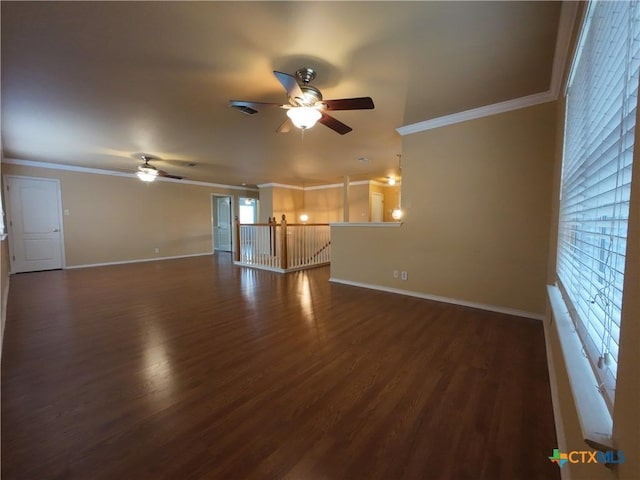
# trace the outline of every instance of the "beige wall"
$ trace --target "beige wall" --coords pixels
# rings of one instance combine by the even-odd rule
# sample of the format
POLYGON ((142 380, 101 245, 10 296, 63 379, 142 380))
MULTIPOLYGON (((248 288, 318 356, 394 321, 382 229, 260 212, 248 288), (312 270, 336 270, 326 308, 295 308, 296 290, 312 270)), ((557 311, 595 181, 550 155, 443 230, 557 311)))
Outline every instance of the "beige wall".
POLYGON ((384 200, 383 222, 393 222, 392 214, 393 210, 399 206, 399 197, 400 187, 398 184, 394 186, 388 186, 372 184, 370 186, 370 194, 369 205, 373 204, 371 197, 373 193, 380 193, 384 196, 384 200))
POLYGON ((545 312, 545 291, 555 134, 555 105, 550 103, 414 134, 403 138, 402 204, 406 215, 401 228, 341 227, 332 229, 332 277, 339 279, 407 290, 465 301, 541 314, 545 312), (393 269, 408 271, 408 281, 393 279, 393 269))
MULTIPOLYGON (((265 224, 269 217, 275 215, 279 222, 282 214, 286 214, 289 223, 299 222, 299 215, 304 212, 308 214, 310 223, 327 223, 343 221, 343 185, 334 187, 322 188, 308 188, 304 190, 272 186, 260 188, 260 194, 261 210, 260 221, 265 224)), ((385 204, 384 221, 392 221, 391 212, 397 204, 399 188, 367 184, 351 185, 349 189, 349 206, 350 222, 369 222, 371 218, 371 195, 373 191, 385 194, 385 204)))
POLYGON ((349 222, 368 222, 371 220, 369 184, 358 184, 356 185, 350 185, 349 190, 349 222))
POLYGON ((236 210, 239 196, 257 198, 257 192, 191 185, 185 183, 156 181, 147 185, 135 178, 66 171, 5 164, 2 171, 3 175, 18 175, 59 179, 61 184, 62 208, 69 210, 69 216, 63 216, 63 225, 66 266, 73 266, 208 253, 212 252, 211 194, 232 194, 236 210), (155 253, 155 248, 159 248, 159 253, 155 253))
POLYGON ((309 222, 314 223, 322 223, 341 222, 343 219, 343 187, 338 188, 328 188, 305 190, 305 209, 309 217, 309 222))
POLYGON ((297 189, 277 187, 272 187, 273 203, 273 215, 279 223, 283 214, 286 215, 287 221, 289 223, 297 223, 301 211, 303 200, 303 192, 301 189, 297 189))
POLYGON ((273 216, 273 187, 260 187, 259 192, 259 223, 268 223, 269 218, 273 216))

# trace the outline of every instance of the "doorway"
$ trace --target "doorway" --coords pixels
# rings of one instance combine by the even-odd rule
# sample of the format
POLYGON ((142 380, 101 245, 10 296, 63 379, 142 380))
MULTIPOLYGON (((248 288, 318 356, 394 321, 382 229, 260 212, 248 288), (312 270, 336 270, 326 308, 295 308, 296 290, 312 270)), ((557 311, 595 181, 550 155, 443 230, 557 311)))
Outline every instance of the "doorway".
POLYGON ((371 222, 383 222, 384 196, 383 194, 376 192, 372 193, 371 218, 371 222))
POLYGON ((241 224, 253 224, 257 223, 258 219, 258 200, 251 198, 247 198, 241 197, 239 200, 239 220, 241 224))
POLYGON ((64 258, 62 228, 60 183, 58 179, 49 179, 6 175, 5 181, 7 196, 7 205, 10 261, 12 273, 59 269, 63 268, 64 258))
POLYGON ((232 251, 233 232, 232 225, 233 197, 228 195, 212 195, 212 203, 213 243, 214 251, 224 251, 228 252, 232 251))

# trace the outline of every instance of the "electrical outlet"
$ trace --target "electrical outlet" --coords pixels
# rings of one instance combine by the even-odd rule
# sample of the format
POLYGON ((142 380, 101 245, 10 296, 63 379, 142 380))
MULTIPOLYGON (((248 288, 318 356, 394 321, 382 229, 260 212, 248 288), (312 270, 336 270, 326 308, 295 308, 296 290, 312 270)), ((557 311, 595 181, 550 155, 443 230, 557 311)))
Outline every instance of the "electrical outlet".
POLYGON ((393 278, 397 278, 395 279, 399 278, 399 272, 398 270, 394 270, 393 273, 393 278))
POLYGON ((158 247, 155 248, 155 253, 159 253, 159 251, 160 251, 158 247))
POLYGON ((406 281, 408 279, 408 275, 407 271, 402 271, 401 274, 401 280, 406 281))

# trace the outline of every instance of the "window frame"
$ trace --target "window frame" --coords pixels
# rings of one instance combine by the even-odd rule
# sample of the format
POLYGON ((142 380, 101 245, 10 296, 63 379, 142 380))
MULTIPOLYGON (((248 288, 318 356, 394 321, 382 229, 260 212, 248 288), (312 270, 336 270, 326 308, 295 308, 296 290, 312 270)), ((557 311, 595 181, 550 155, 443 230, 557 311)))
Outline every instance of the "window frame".
MULTIPOLYGON (((558 215, 558 235, 556 249, 557 256, 555 276, 557 286, 566 307, 566 312, 571 320, 573 331, 580 339, 582 355, 589 358, 590 369, 596 381, 596 386, 605 401, 610 416, 615 400, 616 372, 610 371, 608 361, 612 361, 609 351, 611 339, 615 342, 615 364, 617 368, 617 353, 619 341, 619 331, 622 315, 622 298, 624 294, 624 256, 622 258, 622 272, 616 272, 617 263, 611 266, 611 255, 613 251, 613 239, 619 232, 614 229, 614 222, 618 219, 612 219, 607 252, 602 249, 603 242, 607 242, 606 226, 596 226, 597 232, 591 232, 574 228, 572 231, 564 227, 563 222, 564 209, 563 202, 565 175, 565 168, 573 168, 584 172, 590 157, 583 158, 576 162, 574 158, 568 159, 567 151, 568 135, 568 123, 572 115, 570 111, 573 82, 582 57, 585 53, 585 43, 592 41, 589 34, 598 1, 590 1, 586 9, 565 92, 565 106, 560 193, 558 215), (591 277, 587 289, 593 288, 593 283, 601 279, 605 281, 596 292, 586 297, 579 293, 574 299, 563 283, 562 276, 569 277, 576 266, 563 269, 562 262, 571 263, 566 261, 567 252, 573 253, 575 257, 584 260, 592 265, 590 269, 591 277), (605 289, 612 289, 611 296, 603 302, 607 309, 612 310, 610 306, 616 299, 615 289, 617 288, 615 281, 606 280, 604 276, 607 269, 612 270, 621 277, 620 286, 619 305, 615 305, 618 324, 613 321, 611 311, 605 312, 601 304, 587 310, 588 315, 599 310, 603 310, 603 320, 597 320, 601 323, 595 325, 588 319, 583 319, 573 301, 584 302, 589 297, 594 305, 605 289), (603 335, 603 351, 595 344, 594 336, 589 333, 589 329, 597 329, 598 325, 602 327, 603 335), (590 257, 586 252, 576 253, 584 244, 593 251, 590 257), (590 244, 589 239, 580 238, 581 234, 593 238, 600 236, 600 240, 595 240, 590 244), (604 349, 604 342, 608 342, 607 350, 604 349), (601 254, 605 254, 605 263, 601 254), (617 329, 618 337, 614 336, 617 329)), ((637 73, 629 74, 629 65, 632 65, 630 44, 638 41, 638 30, 637 21, 638 2, 628 2, 630 11, 634 3, 636 23, 632 24, 630 19, 627 40, 616 40, 627 44, 625 71, 623 79, 622 95, 626 95, 622 101, 622 108, 629 107, 627 111, 622 112, 620 122, 616 123, 614 131, 620 130, 620 136, 616 138, 616 143, 622 144, 631 134, 632 142, 629 154, 632 158, 636 145, 633 136, 635 128, 635 118, 638 105, 638 84, 637 73), (636 104, 631 106, 624 103, 635 98, 636 104), (628 91, 629 79, 636 82, 628 91), (629 128, 628 121, 632 116, 634 125, 629 128), (628 95, 629 91, 636 93, 628 95)), ((624 149, 617 152, 616 184, 615 196, 616 200, 619 186, 617 180, 625 168, 632 169, 633 161, 620 170, 620 156, 627 152, 625 145, 624 149)), ((589 154, 593 154, 610 138, 602 134, 600 143, 589 154)), ((604 155, 596 156, 594 164, 608 166, 603 160, 604 155)), ((595 222, 608 221, 607 215, 599 215, 595 222)), ((626 256, 626 232, 625 230, 623 251, 626 256)), ((565 313, 554 311, 554 317, 565 313)), ((634 44, 633 52, 637 52, 637 44, 634 44)), ((610 39, 607 44, 615 44, 610 39)), ((627 185, 631 184, 630 176, 627 185)), ((619 256, 619 250, 614 253, 619 256)), ((584 290, 584 284, 579 288, 584 290)), ((612 54, 609 58, 616 58, 612 54)), ((630 198, 626 198, 627 205, 630 198)), ((603 182, 599 180, 597 185, 603 182)))

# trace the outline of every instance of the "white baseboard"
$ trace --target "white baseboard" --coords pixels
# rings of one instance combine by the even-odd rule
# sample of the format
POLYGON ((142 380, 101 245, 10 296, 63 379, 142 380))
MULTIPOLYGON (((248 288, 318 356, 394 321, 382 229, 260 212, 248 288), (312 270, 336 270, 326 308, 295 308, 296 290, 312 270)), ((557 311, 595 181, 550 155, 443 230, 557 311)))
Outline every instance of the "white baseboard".
POLYGON ((109 262, 90 264, 85 264, 70 266, 65 266, 64 269, 75 269, 96 267, 117 265, 137 263, 166 260, 185 258, 201 256, 209 256, 213 254, 213 252, 206 252, 208 253, 203 253, 183 255, 163 257, 157 257, 151 258, 121 261, 109 262))
POLYGON ((279 273, 288 273, 326 266, 330 264, 330 262, 319 264, 309 265, 292 268, 284 269, 276 267, 272 267, 259 264, 249 264, 243 263, 239 261, 234 260, 233 263, 237 266, 250 268, 274 272, 279 273))
POLYGON ((3 286, 2 299, 2 310, 0 313, 1 330, 0 333, 0 358, 2 357, 3 345, 4 334, 4 330, 6 322, 6 311, 7 307, 8 297, 10 282, 10 277, 8 274, 7 277, 3 279, 6 283, 6 286, 3 286))
POLYGON ((545 315, 520 310, 497 306, 484 304, 429 294, 414 291, 395 288, 340 279, 332 277, 328 281, 335 283, 382 291, 397 294, 415 297, 430 300, 457 305, 505 314, 533 319, 542 321, 545 315))
POLYGON ((254 269, 261 270, 269 271, 277 273, 287 273, 284 269, 276 267, 272 267, 263 265, 255 264, 247 264, 237 261, 234 260, 233 262, 235 266, 245 267, 254 269))

